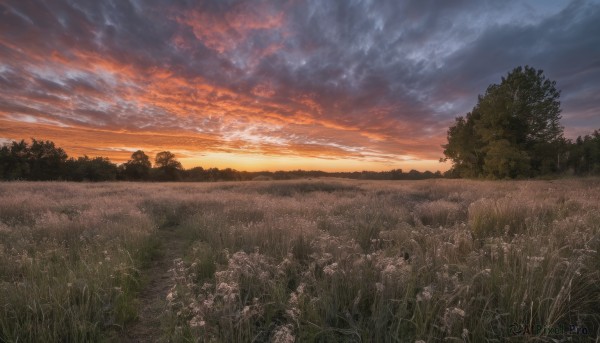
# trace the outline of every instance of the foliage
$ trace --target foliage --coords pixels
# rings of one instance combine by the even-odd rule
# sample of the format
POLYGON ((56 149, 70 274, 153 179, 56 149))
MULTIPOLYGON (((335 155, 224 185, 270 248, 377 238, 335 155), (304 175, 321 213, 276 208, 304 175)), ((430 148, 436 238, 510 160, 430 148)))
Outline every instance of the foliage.
POLYGON ((183 169, 181 163, 177 161, 174 154, 169 151, 164 151, 158 153, 155 158, 155 164, 159 172, 157 175, 158 178, 162 180, 170 180, 168 181, 178 180, 180 177, 179 171, 183 169))
POLYGON ((61 148, 56 148, 53 142, 32 139, 31 146, 23 140, 0 146, 0 180, 33 180, 106 181, 116 180, 137 181, 190 181, 195 182, 242 181, 266 179, 283 180, 324 177, 335 177, 368 180, 416 180, 436 178, 442 178, 440 171, 434 173, 427 171, 422 173, 413 169, 407 173, 400 169, 378 172, 369 171, 355 172, 331 172, 298 170, 290 171, 276 171, 250 172, 240 171, 230 168, 223 169, 196 167, 185 170, 172 152, 166 151, 157 153, 153 169, 149 157, 144 151, 138 150, 131 155, 131 159, 121 165, 117 166, 105 157, 89 157, 69 158, 61 148))
POLYGON ((464 177, 480 177, 503 178, 528 177, 558 171, 558 157, 560 153, 557 149, 564 140, 562 136, 563 129, 559 123, 561 110, 559 99, 560 93, 556 88, 556 82, 546 78, 541 71, 527 66, 514 68, 499 84, 490 85, 483 96, 479 96, 477 104, 465 118, 459 117, 448 131, 448 143, 444 147, 445 159, 452 159, 454 172, 464 177))
POLYGON ((67 156, 63 149, 56 147, 53 142, 33 139, 31 145, 23 140, 19 142, 13 141, 10 145, 5 145, 0 148, 0 178, 7 180, 52 180, 60 178, 63 175, 67 156))
POLYGON ((575 141, 571 143, 566 155, 563 159, 562 166, 568 171, 579 175, 584 174, 600 174, 600 130, 595 130, 591 135, 579 136, 575 141))
POLYGON ((100 157, 89 158, 87 155, 76 159, 70 158, 72 159, 67 160, 66 165, 67 172, 66 177, 67 180, 76 181, 106 181, 115 180, 117 175, 117 166, 111 162, 108 158, 100 157))
POLYGON ((129 160, 120 167, 121 174, 121 178, 128 180, 146 180, 148 179, 151 167, 151 163, 149 158, 142 150, 138 150, 131 155, 131 159, 129 160))

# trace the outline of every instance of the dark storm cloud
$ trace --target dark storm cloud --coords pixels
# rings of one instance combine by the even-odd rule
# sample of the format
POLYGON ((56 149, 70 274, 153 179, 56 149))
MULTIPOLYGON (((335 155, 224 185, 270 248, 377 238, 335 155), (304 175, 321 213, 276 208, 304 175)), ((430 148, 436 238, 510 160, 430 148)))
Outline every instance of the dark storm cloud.
MULTIPOLYGON (((536 25, 522 25, 508 24, 504 26, 487 28, 478 39, 449 57, 441 75, 432 75, 430 81, 436 88, 433 97, 451 102, 462 94, 468 94, 474 104, 477 94, 482 94, 489 83, 497 83, 506 72, 519 65, 528 65, 545 70, 545 74, 550 78, 557 81, 558 88, 562 89, 563 109, 568 118, 570 111, 585 108, 592 108, 598 112, 600 105, 597 98, 582 99, 577 95, 592 88, 598 90, 600 75, 600 35, 593 34, 600 31, 600 4, 573 1, 563 10, 557 14, 542 21, 536 25)), ((600 126, 600 118, 596 118, 594 125, 600 126)))
POLYGON ((514 67, 527 64, 543 70, 563 91, 564 124, 573 132, 600 127, 598 88, 600 67, 600 4, 595 1, 548 2, 486 1, 264 1, 51 1, 13 0, 0 3, 0 117, 31 123, 37 121, 114 132, 130 131, 181 132, 189 135, 210 133, 211 141, 221 141, 223 150, 275 150, 264 142, 270 142, 290 155, 314 154, 314 143, 337 156, 368 159, 379 154, 392 163, 394 159, 437 159, 446 129, 454 117, 466 113, 475 103, 477 95, 514 67))

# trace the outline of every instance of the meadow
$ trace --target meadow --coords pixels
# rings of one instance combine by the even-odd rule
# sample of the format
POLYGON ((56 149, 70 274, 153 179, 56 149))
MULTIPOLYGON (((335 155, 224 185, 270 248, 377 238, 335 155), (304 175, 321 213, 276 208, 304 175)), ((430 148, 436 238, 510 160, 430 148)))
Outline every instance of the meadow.
POLYGON ((163 342, 515 342, 599 341, 600 324, 600 182, 599 178, 544 181, 469 181, 465 180, 365 181, 334 179, 207 183, 92 183, 24 182, 0 183, 0 342, 158 341, 163 342), (148 315, 157 317, 157 324, 144 322, 148 315))

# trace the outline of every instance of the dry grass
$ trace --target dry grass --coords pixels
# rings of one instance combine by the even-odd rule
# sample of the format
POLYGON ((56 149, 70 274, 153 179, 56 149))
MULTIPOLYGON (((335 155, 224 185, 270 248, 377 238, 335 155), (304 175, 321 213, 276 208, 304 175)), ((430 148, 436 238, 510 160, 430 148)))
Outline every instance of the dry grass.
POLYGON ((329 180, 196 184, 140 184, 128 183, 98 184, 24 183, 0 184, 0 306, 0 341, 95 341, 136 317, 136 299, 145 265, 157 248, 153 241, 158 229, 175 227, 186 236, 190 246, 173 262, 171 291, 165 298, 164 341, 353 341, 357 342, 436 341, 551 341, 556 340, 593 341, 598 338, 600 315, 600 183, 595 179, 555 181, 489 182, 450 180, 383 182, 329 180))

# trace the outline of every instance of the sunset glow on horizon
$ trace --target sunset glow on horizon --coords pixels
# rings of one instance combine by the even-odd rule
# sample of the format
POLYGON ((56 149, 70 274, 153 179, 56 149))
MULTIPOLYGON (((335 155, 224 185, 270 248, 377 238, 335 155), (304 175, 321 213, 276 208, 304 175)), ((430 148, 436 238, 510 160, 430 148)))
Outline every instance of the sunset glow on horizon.
POLYGON ((446 171, 451 165, 439 162, 447 130, 457 116, 468 112, 489 84, 496 83, 513 67, 527 64, 544 70, 562 92, 563 124, 568 139, 600 128, 600 99, 597 92, 600 81, 600 5, 598 1, 540 1, 508 2, 505 7, 477 1, 446 2, 422 1, 297 2, 205 1, 198 5, 166 1, 5 1, 0 4, 0 142, 33 138, 53 141, 71 156, 105 156, 118 163, 126 161, 139 148, 152 157, 159 151, 171 150, 187 169, 196 166, 256 171, 269 170, 379 171, 392 169, 446 171))

